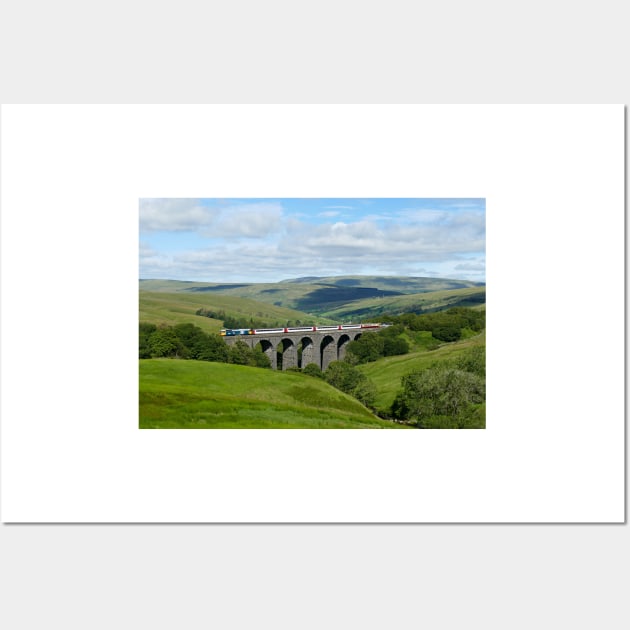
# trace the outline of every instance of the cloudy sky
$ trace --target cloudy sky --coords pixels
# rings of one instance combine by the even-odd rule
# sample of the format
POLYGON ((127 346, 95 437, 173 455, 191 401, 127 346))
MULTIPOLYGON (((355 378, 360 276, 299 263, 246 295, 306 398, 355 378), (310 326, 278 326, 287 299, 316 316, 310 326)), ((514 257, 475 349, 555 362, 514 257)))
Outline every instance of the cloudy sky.
POLYGON ((140 232, 140 279, 171 279, 216 282, 272 282, 304 276, 361 275, 393 275, 438 277, 485 281, 485 199, 210 199, 153 199, 140 199, 139 208, 140 232))

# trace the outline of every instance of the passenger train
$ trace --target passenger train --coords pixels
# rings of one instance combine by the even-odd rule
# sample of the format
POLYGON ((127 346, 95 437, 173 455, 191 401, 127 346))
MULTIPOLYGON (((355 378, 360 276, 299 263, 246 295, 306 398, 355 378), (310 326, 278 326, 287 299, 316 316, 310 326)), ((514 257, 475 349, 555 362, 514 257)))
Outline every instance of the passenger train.
POLYGON ((314 326, 267 328, 259 329, 261 328, 223 329, 220 332, 221 336, 252 335, 257 335, 316 332, 322 332, 344 330, 355 330, 379 328, 383 328, 389 326, 389 324, 375 323, 367 323, 365 324, 350 324, 342 325, 314 326))

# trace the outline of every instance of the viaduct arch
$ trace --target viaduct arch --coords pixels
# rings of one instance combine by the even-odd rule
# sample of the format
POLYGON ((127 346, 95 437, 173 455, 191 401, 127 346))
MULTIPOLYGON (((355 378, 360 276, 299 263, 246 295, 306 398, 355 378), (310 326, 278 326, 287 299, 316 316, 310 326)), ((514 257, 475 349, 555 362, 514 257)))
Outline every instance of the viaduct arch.
POLYGON ((319 332, 302 332, 272 333, 252 335, 239 335, 222 337, 228 345, 233 345, 239 340, 244 342, 253 350, 259 343, 263 352, 269 357, 272 369, 280 369, 285 370, 291 367, 298 367, 303 368, 312 363, 324 371, 332 361, 341 360, 345 357, 347 346, 350 342, 357 339, 365 332, 373 332, 377 329, 366 328, 354 330, 338 330, 319 332), (281 356, 280 366, 278 362, 279 352, 281 356))

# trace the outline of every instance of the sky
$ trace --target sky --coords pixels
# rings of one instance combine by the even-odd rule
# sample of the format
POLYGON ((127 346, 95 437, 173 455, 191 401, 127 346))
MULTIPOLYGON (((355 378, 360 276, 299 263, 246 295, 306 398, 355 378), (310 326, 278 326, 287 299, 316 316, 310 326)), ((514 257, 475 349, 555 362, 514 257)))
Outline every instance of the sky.
POLYGON ((140 239, 140 279, 170 279, 209 282, 273 282, 307 276, 367 275, 440 277, 485 282, 485 199, 388 199, 384 198, 364 199, 253 199, 144 198, 139 201, 140 239))

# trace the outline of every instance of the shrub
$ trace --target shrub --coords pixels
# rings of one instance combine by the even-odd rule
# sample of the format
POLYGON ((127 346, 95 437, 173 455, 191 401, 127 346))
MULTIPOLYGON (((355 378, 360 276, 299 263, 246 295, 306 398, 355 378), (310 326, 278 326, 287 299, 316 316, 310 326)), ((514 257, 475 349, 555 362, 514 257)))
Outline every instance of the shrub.
POLYGON ((323 379, 324 375, 320 367, 314 363, 310 363, 303 368, 302 372, 307 375, 323 379))
POLYGON ((410 374, 402 378, 402 389, 394 401, 391 411, 395 418, 407 420, 417 424, 423 428, 464 428, 475 412, 475 405, 485 401, 485 380, 477 374, 450 367, 433 367, 423 371, 410 374))
POLYGON ((376 389, 373 383, 361 372, 357 368, 345 361, 332 361, 324 373, 324 377, 327 382, 338 389, 354 397, 367 406, 372 406, 376 398, 376 389))

